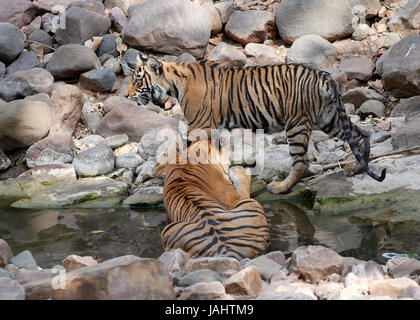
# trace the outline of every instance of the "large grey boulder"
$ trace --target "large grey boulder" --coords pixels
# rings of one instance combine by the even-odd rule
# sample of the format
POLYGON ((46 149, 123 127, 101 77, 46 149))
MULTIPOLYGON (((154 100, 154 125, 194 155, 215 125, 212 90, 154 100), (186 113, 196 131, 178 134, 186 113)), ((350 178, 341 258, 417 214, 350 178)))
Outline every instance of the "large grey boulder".
POLYGON ((198 58, 203 58, 207 46, 211 31, 211 21, 210 17, 204 8, 188 0, 179 0, 163 1, 158 4, 153 0, 145 0, 140 3, 130 6, 128 10, 128 21, 123 30, 123 39, 132 47, 139 49, 155 51, 178 56, 182 53, 187 52, 198 58))
POLYGON ((279 34, 286 43, 291 43, 303 35, 312 34, 316 34, 330 41, 333 41, 351 35, 354 30, 352 26, 352 21, 354 14, 348 0, 327 1, 321 0, 283 0, 277 8, 276 17, 276 23, 279 34))
POLYGON ((7 69, 7 75, 9 76, 13 74, 18 71, 22 71, 27 70, 34 68, 38 68, 43 67, 41 63, 33 52, 27 51, 23 51, 21 55, 12 63, 11 63, 7 69))
POLYGON ((413 118, 409 118, 406 123, 395 131, 391 133, 392 141, 392 145, 394 150, 398 150, 413 146, 417 146, 420 145, 420 117, 415 117, 413 118))
POLYGON ((4 22, 0 23, 0 61, 4 62, 7 65, 14 61, 20 54, 23 50, 25 45, 24 41, 25 39, 24 33, 20 31, 18 27, 10 23, 4 22))
POLYGON ((58 48, 53 55, 46 66, 47 70, 51 72, 55 79, 75 78, 85 71, 89 71, 93 69, 99 69, 101 65, 99 59, 91 48, 77 44, 67 44, 58 48))
POLYGON ((394 97, 408 97, 420 94, 420 35, 410 35, 395 44, 395 45, 385 52, 377 62, 376 67, 376 72, 381 75, 384 82, 384 86, 394 97))
POLYGON ((394 14, 388 23, 388 27, 390 31, 395 32, 401 32, 412 29, 420 29, 420 0, 410 0, 394 14))
POLYGON ((0 22, 9 22, 15 25, 19 28, 21 28, 32 22, 35 15, 37 14, 38 10, 32 1, 26 0, 12 0, 14 1, 6 0, 0 0, 0 22))
POLYGON ((420 94, 419 96, 415 96, 407 99, 402 99, 393 109, 390 116, 393 117, 399 117, 404 116, 408 118, 413 117, 420 117, 420 94))

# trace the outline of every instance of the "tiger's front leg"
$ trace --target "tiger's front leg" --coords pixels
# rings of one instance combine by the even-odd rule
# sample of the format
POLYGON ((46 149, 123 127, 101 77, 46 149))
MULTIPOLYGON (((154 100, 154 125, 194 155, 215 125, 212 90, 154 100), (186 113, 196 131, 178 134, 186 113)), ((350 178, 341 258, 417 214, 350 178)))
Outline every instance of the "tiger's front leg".
POLYGON ((292 158, 292 167, 290 172, 286 179, 282 181, 273 181, 267 185, 267 189, 271 192, 275 194, 282 193, 286 193, 290 191, 303 177, 308 166, 308 154, 307 154, 309 139, 311 130, 307 128, 303 128, 298 126, 288 131, 287 134, 289 147, 289 151, 292 158))

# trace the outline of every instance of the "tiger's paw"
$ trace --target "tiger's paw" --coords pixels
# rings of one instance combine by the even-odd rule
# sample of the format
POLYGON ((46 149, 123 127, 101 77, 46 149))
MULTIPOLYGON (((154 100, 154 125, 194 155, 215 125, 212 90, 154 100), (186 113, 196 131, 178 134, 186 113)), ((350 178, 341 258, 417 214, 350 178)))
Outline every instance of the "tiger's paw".
POLYGON ((284 181, 271 181, 267 186, 267 190, 274 194, 287 193, 289 192, 289 188, 288 187, 284 181))

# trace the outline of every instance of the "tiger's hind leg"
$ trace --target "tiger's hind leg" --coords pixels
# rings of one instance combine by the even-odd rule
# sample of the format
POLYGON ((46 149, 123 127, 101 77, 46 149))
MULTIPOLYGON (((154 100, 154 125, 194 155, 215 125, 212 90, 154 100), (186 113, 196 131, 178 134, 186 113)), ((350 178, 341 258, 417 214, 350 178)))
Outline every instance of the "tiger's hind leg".
POLYGON ((308 153, 307 155, 308 146, 311 130, 306 126, 296 126, 287 131, 287 135, 289 147, 289 152, 292 158, 292 167, 290 172, 286 179, 282 181, 273 181, 267 185, 267 189, 271 192, 275 194, 282 193, 286 193, 290 191, 303 177, 308 166, 308 153))

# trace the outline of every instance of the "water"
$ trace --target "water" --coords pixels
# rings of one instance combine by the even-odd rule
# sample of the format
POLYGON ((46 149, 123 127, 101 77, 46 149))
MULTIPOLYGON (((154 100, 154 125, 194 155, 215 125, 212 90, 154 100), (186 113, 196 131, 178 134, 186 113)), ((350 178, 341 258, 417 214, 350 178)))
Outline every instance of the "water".
MULTIPOLYGON (((100 261, 128 254, 144 257, 157 258, 163 251, 160 239, 160 234, 166 223, 166 213, 163 209, 69 210, 17 210, 4 208, 0 210, 0 238, 7 240, 15 254, 27 249, 31 251, 39 265, 45 268, 49 268, 57 264, 62 264, 62 260, 70 254, 89 255, 100 261)), ((289 254, 300 245, 321 244, 345 256, 351 256, 365 260, 373 260, 383 264, 387 260, 381 255, 387 252, 420 254, 420 223, 407 222, 391 223, 383 220, 379 223, 365 219, 358 219, 351 215, 331 216, 318 216, 311 210, 296 202, 272 201, 262 203, 270 226, 271 241, 268 251, 279 250, 289 254)))

